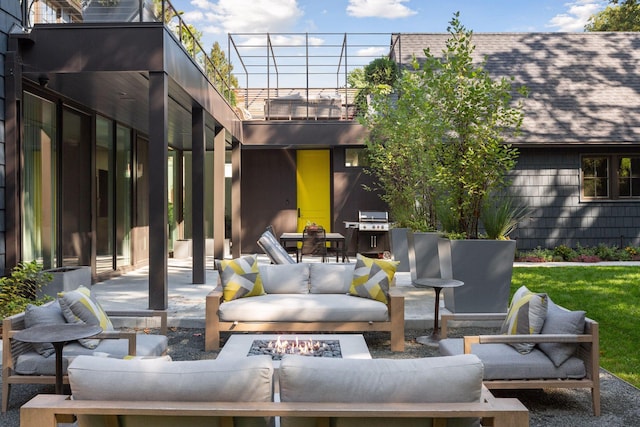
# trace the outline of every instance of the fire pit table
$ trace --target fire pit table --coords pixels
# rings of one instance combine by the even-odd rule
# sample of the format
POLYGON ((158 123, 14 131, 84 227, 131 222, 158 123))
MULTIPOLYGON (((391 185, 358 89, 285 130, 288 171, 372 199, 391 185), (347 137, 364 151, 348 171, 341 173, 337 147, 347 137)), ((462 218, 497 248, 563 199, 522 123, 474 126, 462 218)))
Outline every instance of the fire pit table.
MULTIPOLYGON (((245 335, 233 334, 227 340, 216 359, 229 359, 236 360, 240 357, 251 357, 252 347, 260 342, 269 341, 274 343, 278 341, 300 342, 317 342, 334 345, 332 343, 338 341, 341 356, 331 356, 336 357, 358 359, 372 359, 365 341, 363 335, 359 334, 283 334, 279 335, 275 334, 249 334, 245 335)), ((274 368, 277 370, 280 364, 279 360, 273 359, 274 368)), ((309 355, 306 357, 319 357, 317 356, 309 355)))

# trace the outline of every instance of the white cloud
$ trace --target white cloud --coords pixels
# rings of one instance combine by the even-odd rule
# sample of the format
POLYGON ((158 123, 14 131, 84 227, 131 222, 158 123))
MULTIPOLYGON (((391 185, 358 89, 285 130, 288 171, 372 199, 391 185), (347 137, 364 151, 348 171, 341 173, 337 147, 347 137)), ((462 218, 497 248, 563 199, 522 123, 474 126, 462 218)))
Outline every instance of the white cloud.
POLYGON ((407 17, 418 13, 403 4, 408 2, 410 0, 349 0, 349 4, 347 7, 347 14, 358 18, 373 17, 394 19, 407 17))
POLYGON ((388 48, 378 47, 371 47, 367 48, 361 49, 357 51, 355 56, 368 57, 372 57, 383 56, 387 54, 388 54, 388 48))
POLYGON ((600 0, 576 0, 565 4, 568 9, 566 13, 558 14, 551 19, 547 27, 553 28, 563 32, 581 32, 588 21, 589 17, 594 14, 605 8, 608 2, 600 0))
POLYGON ((209 0, 192 0, 191 4, 204 11, 204 20, 208 24, 202 31, 213 33, 267 32, 276 31, 282 32, 291 30, 303 14, 296 0, 218 0, 217 2, 209 0))

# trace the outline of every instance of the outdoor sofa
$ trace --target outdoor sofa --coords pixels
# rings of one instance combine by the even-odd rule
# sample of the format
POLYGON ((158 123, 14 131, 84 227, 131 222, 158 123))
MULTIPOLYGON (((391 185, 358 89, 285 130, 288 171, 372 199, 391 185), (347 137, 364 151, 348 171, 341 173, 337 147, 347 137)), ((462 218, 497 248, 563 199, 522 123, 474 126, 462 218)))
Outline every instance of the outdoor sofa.
MULTIPOLYGON (((101 311, 103 332, 82 344, 77 341, 68 342, 63 348, 63 382, 68 383, 66 372, 68 363, 80 355, 100 355, 104 357, 121 358, 128 356, 137 356, 141 357, 160 356, 166 352, 168 345, 166 334, 167 322, 167 313, 163 310, 149 310, 103 311, 98 302, 90 296, 91 303, 86 305, 81 302, 91 294, 87 288, 81 287, 76 290, 65 293, 66 301, 72 303, 66 307, 75 310, 69 314, 75 322, 83 321, 78 314, 93 324, 101 323, 98 319, 92 320, 86 316, 94 316, 81 307, 95 307, 101 311), (104 321, 118 317, 160 317, 160 334, 139 334, 134 331, 119 331, 105 325, 104 321)), ((42 306, 28 306, 26 311, 3 319, 2 344, 2 412, 7 412, 12 384, 55 384, 55 356, 50 345, 40 345, 23 342, 14 339, 15 333, 27 327, 43 324, 62 324, 71 323, 64 317, 59 298, 42 306)))
POLYGON ((383 331, 390 332, 391 351, 404 351, 404 296, 395 289, 395 263, 384 260, 374 260, 358 255, 357 265, 341 263, 305 263, 273 265, 257 265, 257 256, 251 255, 234 260, 217 262, 221 283, 206 296, 205 333, 205 349, 209 351, 220 348, 220 332, 350 332, 383 331))
POLYGON ((255 356, 236 359, 183 361, 149 360, 121 360, 82 356, 75 359, 69 367, 69 373, 72 396, 54 395, 39 395, 20 408, 21 427, 51 427, 56 420, 70 421, 76 416, 80 427, 89 427, 111 425, 172 427, 177 426, 271 426, 279 415, 282 427, 328 426, 333 425, 349 427, 366 425, 371 426, 476 426, 480 425, 505 426, 529 426, 528 410, 516 399, 495 398, 482 384, 482 364, 475 355, 413 359, 361 359, 317 358, 286 354, 281 361, 277 377, 270 356, 255 356))
POLYGON ((545 294, 535 294, 523 286, 514 295, 508 313, 472 313, 442 314, 440 355, 447 356, 471 353, 477 355, 484 364, 484 384, 491 389, 587 388, 591 391, 594 416, 600 416, 599 345, 599 326, 597 322, 586 317, 584 311, 570 311, 556 304, 545 294), (462 338, 447 338, 449 323, 453 321, 505 321, 514 327, 503 326, 501 335, 466 336, 462 338), (530 299, 523 302, 522 297, 530 299))

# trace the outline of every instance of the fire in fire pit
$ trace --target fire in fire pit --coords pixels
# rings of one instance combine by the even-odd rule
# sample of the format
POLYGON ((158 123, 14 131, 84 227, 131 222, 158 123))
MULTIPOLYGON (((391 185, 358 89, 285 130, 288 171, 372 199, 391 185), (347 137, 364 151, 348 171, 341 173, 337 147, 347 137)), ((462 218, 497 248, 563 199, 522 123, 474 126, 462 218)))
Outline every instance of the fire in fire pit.
POLYGON ((294 354, 315 357, 323 357, 342 358, 339 340, 313 340, 309 339, 299 340, 297 337, 293 339, 281 339, 279 336, 277 340, 254 340, 248 352, 248 356, 267 355, 271 356, 273 360, 281 360, 284 354, 294 354))

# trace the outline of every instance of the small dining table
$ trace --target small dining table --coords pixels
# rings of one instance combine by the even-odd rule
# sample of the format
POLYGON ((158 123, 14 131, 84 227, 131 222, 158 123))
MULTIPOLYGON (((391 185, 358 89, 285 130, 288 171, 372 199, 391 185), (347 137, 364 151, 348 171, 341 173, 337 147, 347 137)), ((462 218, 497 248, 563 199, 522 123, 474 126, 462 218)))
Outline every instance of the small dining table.
MULTIPOLYGON (((330 243, 335 243, 337 248, 336 257, 336 262, 340 261, 339 260, 339 254, 342 253, 342 262, 346 261, 345 260, 345 237, 340 233, 332 232, 328 232, 325 236, 326 241, 330 243)), ((284 246, 288 242, 303 242, 303 233, 291 232, 286 233, 282 233, 280 237, 280 243, 284 246)))

